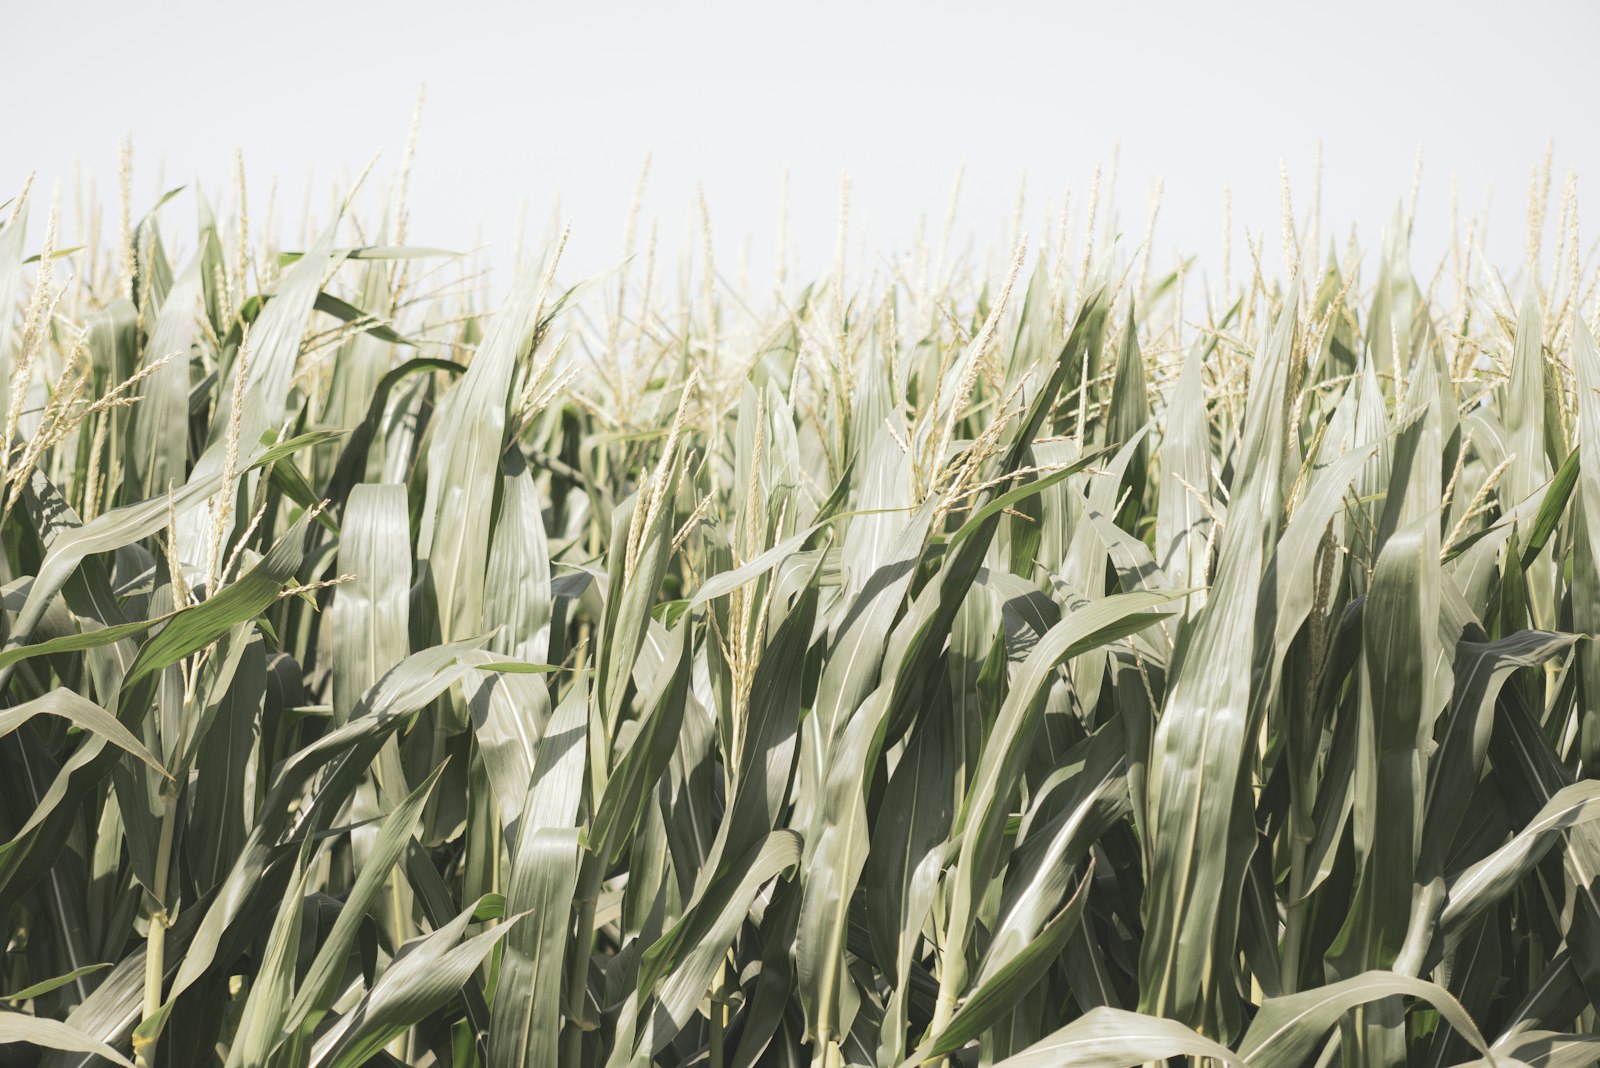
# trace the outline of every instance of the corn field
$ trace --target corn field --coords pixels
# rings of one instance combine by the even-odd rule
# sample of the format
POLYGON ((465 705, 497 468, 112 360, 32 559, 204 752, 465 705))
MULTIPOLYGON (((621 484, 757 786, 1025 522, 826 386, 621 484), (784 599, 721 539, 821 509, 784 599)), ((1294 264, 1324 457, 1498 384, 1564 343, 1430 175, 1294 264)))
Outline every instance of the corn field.
POLYGON ((1404 207, 1369 248, 1329 241, 1315 212, 1283 212, 1283 275, 1262 272, 1263 245, 1174 264, 1061 206, 1043 242, 995 236, 989 260, 957 252, 949 231, 861 266, 846 260, 819 280, 728 283, 704 251, 670 271, 635 208, 616 269, 573 285, 562 279, 563 232, 527 253, 492 309, 475 258, 409 244, 402 179, 365 212, 352 191, 293 244, 247 219, 243 173, 220 206, 192 187, 139 215, 126 190, 118 203, 61 209, 22 189, 0 234, 0 350, 3 649, 0 653, 0 1063, 224 1068, 758 1066, 1580 1066, 1600 1056, 1600 625, 1600 277, 1579 238, 1575 183, 1557 199, 1536 170, 1525 263, 1488 263, 1475 222, 1456 219, 1446 261, 1414 276, 1404 207))

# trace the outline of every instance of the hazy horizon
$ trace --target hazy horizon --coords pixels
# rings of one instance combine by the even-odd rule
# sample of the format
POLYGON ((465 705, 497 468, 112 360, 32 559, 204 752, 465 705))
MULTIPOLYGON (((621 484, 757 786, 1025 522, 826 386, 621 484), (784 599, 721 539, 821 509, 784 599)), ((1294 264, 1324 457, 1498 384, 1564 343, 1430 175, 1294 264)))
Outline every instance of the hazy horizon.
POLYGON ((14 86, 47 87, 46 104, 16 109, 23 133, 0 161, 1 200, 37 169, 35 219, 57 183, 70 220, 74 160, 95 179, 102 204, 115 201, 118 141, 132 138, 136 213, 166 188, 199 180, 222 209, 229 201, 234 146, 245 158, 253 225, 261 226, 274 174, 280 234, 295 240, 307 191, 316 188, 315 215, 327 217, 330 179, 353 176, 378 153, 370 194, 399 168, 418 86, 427 91, 409 201, 411 242, 462 249, 483 241, 501 287, 524 211, 529 243, 542 241, 556 215, 573 226, 563 274, 575 277, 615 264, 641 163, 652 157, 639 235, 658 223, 664 267, 700 244, 698 195, 704 189, 719 273, 734 281, 745 256, 758 283, 773 272, 781 180, 789 174, 789 245, 801 277, 825 271, 835 259, 840 173, 850 174, 850 263, 911 247, 921 218, 938 238, 955 174, 966 166, 953 245, 1003 255, 1025 175, 1023 226, 1037 248, 1068 187, 1072 229, 1081 233, 1095 164, 1105 166, 1098 233, 1112 192, 1125 245, 1143 239, 1151 187, 1164 180, 1152 256, 1159 267, 1181 251, 1220 271, 1224 186, 1232 186, 1233 276, 1245 268, 1246 229, 1262 238, 1265 265, 1279 263, 1280 159, 1289 172, 1296 218, 1311 210, 1317 143, 1323 144, 1322 249, 1357 229, 1369 247, 1410 192, 1418 149, 1424 162, 1412 249, 1421 274, 1447 252, 1452 174, 1463 220, 1493 196, 1485 250, 1507 272, 1521 265, 1529 173, 1555 139, 1552 216, 1569 166, 1586 175, 1600 168, 1600 138, 1587 134, 1583 48, 1600 31, 1600 6, 1567 0, 1526 3, 1511 22, 1485 2, 1452 6, 1343 3, 1337 20, 1252 2, 1202 10, 1166 2, 1134 9, 992 4, 977 25, 955 4, 809 4, 802 19, 773 8, 713 3, 676 10, 632 3, 579 11, 551 6, 392 4, 384 17, 294 0, 247 24, 190 0, 166 6, 160 19, 94 0, 70 36, 49 32, 44 7, 16 11, 19 40, 48 39, 14 60, 14 86))

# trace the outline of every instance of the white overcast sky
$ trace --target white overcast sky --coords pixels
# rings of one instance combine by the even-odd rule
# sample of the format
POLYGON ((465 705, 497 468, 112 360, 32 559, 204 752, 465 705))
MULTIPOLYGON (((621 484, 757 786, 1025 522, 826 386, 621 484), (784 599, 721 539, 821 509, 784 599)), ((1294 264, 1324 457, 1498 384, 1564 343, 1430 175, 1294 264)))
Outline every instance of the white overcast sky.
POLYGON ((909 246, 921 213, 940 221, 957 167, 967 165, 957 239, 986 247, 1005 243, 1020 179, 1027 174, 1027 224, 1037 239, 1044 204, 1070 182, 1079 219, 1093 167, 1120 142, 1119 213, 1128 242, 1142 236, 1149 184, 1166 180, 1155 250, 1163 262, 1178 247, 1213 264, 1219 249, 1222 187, 1233 186, 1237 273, 1244 226, 1265 231, 1269 267, 1277 266, 1280 158, 1290 166, 1297 211, 1309 202, 1315 143, 1325 145, 1324 234, 1376 236, 1408 191, 1419 147, 1425 163, 1416 235, 1418 273, 1444 248, 1450 175, 1459 178, 1463 211, 1475 210, 1493 183, 1489 254, 1508 269, 1520 262, 1529 168, 1556 139, 1555 198, 1568 167, 1599 182, 1600 4, 1593 0, 1258 2, 792 2, 508 3, 485 0, 273 1, 6 3, 6 136, 0 151, 0 200, 37 169, 42 192, 59 180, 68 199, 74 160, 114 196, 116 144, 125 133, 135 142, 136 205, 153 201, 158 175, 168 187, 199 179, 223 201, 233 146, 243 149, 257 222, 271 175, 279 176, 279 217, 297 225, 309 174, 325 216, 330 178, 356 172, 378 151, 380 179, 398 166, 418 85, 428 93, 412 189, 412 241, 460 249, 483 237, 504 274, 523 202, 535 241, 556 205, 574 227, 566 274, 588 273, 616 261, 633 186, 645 152, 654 153, 645 217, 660 219, 663 245, 681 248, 703 183, 722 272, 732 277, 748 234, 757 270, 770 270, 781 173, 791 173, 791 233, 805 270, 832 262, 840 171, 852 175, 852 247, 864 232, 875 250, 909 246))

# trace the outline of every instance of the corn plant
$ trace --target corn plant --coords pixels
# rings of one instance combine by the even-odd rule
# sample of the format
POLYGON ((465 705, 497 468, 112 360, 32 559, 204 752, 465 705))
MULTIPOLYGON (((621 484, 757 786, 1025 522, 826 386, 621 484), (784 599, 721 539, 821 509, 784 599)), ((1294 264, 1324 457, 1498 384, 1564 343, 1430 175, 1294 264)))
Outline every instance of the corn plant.
POLYGON ((669 288, 633 215, 620 267, 572 286, 562 279, 562 234, 521 264, 493 313, 474 259, 408 244, 403 197, 364 213, 354 191, 292 243, 249 223, 242 170, 222 212, 197 187, 136 213, 126 167, 114 237, 91 202, 74 238, 23 189, 0 232, 0 395, 7 405, 0 461, 0 919, 0 1061, 47 1066, 627 1068, 650 1065, 1293 1066, 1585 1065, 1600 1053, 1600 648, 1600 354, 1594 339, 1597 281, 1579 243, 1574 187, 1552 214, 1536 181, 1526 262, 1507 276, 1485 261, 1470 224, 1425 286, 1413 275, 1403 212, 1373 252, 1320 250, 1319 219, 1284 217, 1284 275, 1188 260, 1167 271, 1086 223, 982 264, 929 241, 873 270, 731 290, 704 257, 669 288))

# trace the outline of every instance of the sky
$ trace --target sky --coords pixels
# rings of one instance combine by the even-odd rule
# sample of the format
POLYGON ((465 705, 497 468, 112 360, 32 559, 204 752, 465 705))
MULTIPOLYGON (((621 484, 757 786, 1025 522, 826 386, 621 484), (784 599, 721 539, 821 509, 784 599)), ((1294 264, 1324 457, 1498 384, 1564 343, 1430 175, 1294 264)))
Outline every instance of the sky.
POLYGON ((996 251, 1008 241, 1020 186, 1027 230, 1037 243, 1046 205, 1068 188, 1079 227, 1094 167, 1117 156, 1116 209, 1125 242, 1142 239, 1152 183, 1164 182, 1154 246, 1158 263, 1182 250, 1213 270, 1221 249, 1223 187, 1232 189, 1236 274, 1246 231, 1264 234, 1265 268, 1278 265, 1281 160, 1298 215, 1310 204, 1317 144, 1323 147, 1322 234, 1375 240, 1410 190, 1418 151, 1424 161, 1413 243, 1419 274, 1448 248, 1448 206, 1453 175, 1464 215, 1479 209, 1492 185, 1488 255, 1509 270, 1520 264, 1529 171, 1554 138, 1556 197, 1568 168, 1600 181, 1594 58, 1600 39, 1600 4, 1593 0, 1257 2, 881 2, 509 3, 484 0, 230 4, 213 1, 10 3, 6 5, 8 134, 0 148, 0 200, 37 170, 39 191, 60 184, 69 205, 74 161, 114 198, 118 141, 133 139, 136 207, 155 202, 157 189, 197 181, 223 201, 236 146, 245 159, 254 222, 277 175, 277 215, 297 237, 307 187, 326 218, 331 178, 358 173, 376 153, 379 180, 398 169, 418 88, 427 86, 410 196, 412 242, 456 249, 483 244, 503 283, 522 217, 535 245, 556 215, 573 226, 563 274, 587 275, 616 263, 640 165, 650 155, 642 228, 657 221, 666 257, 689 244, 703 189, 719 271, 731 279, 746 252, 753 272, 772 271, 782 175, 788 172, 790 246, 802 272, 823 272, 834 261, 841 173, 850 175, 850 256, 909 248, 924 215, 939 229, 956 173, 965 167, 955 241, 996 251))

